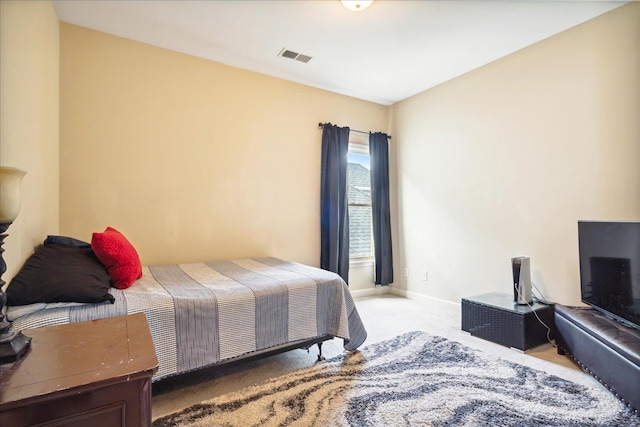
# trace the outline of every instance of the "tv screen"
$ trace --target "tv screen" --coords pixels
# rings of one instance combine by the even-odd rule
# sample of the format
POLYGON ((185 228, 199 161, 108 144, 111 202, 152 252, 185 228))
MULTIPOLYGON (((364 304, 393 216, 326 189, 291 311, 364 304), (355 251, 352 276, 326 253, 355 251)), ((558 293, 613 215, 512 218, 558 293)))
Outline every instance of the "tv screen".
POLYGON ((629 326, 640 329, 640 222, 612 222, 578 221, 581 297, 583 302, 611 317, 629 326))

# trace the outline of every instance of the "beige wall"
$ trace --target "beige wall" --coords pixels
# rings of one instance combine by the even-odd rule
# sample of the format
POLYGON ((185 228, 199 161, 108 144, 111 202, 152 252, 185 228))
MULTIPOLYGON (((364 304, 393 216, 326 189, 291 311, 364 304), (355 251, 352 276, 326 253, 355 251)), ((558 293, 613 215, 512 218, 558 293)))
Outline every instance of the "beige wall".
POLYGON ((112 226, 121 230, 136 245, 144 264, 170 263, 258 256, 274 256, 314 265, 319 265, 319 193, 321 133, 316 124, 328 121, 358 129, 387 131, 387 107, 277 79, 67 24, 61 23, 61 48, 60 233, 88 240, 93 232, 112 226))
POLYGON ((639 156, 640 75, 640 4, 631 4, 388 108, 61 23, 50 2, 1 1, 1 164, 28 170, 23 185, 23 208, 5 244, 8 280, 45 235, 59 232, 86 240, 109 224, 122 230, 138 248, 145 264, 273 255, 315 265, 319 264, 318 208, 320 133, 315 123, 329 121, 357 129, 392 130, 392 188, 397 181, 398 193, 391 196, 400 221, 395 222, 396 287, 457 302, 462 296, 494 290, 507 292, 510 281, 509 257, 526 254, 532 258, 533 280, 550 299, 573 304, 578 301, 577 219, 636 219, 640 218, 639 156), (420 281, 421 270, 429 270, 429 282, 420 281), (409 278, 403 278, 403 267, 409 268, 409 278))
POLYGON ((22 183, 22 209, 16 221, 10 226, 4 246, 7 271, 3 278, 8 283, 32 251, 48 234, 58 233, 59 173, 58 153, 59 149, 59 23, 55 9, 50 1, 8 1, 2 0, 0 7, 0 165, 20 168, 28 172, 22 183))
POLYGON ((402 264, 410 273, 398 287, 409 291, 458 302, 461 297, 492 291, 511 292, 510 257, 531 256, 533 281, 549 300, 570 304, 579 304, 579 284, 577 223, 579 219, 612 220, 640 219, 640 3, 631 3, 472 72, 396 104, 391 109, 393 141, 398 163, 398 210, 402 264), (429 271, 428 282, 420 279, 423 268, 429 271))

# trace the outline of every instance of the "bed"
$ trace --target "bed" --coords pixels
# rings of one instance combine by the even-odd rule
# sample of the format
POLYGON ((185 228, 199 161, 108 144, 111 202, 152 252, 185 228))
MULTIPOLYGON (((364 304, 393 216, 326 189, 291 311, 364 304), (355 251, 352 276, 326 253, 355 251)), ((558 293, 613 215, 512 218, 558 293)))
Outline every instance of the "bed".
MULTIPOLYGON (((104 302, 40 303, 8 308, 13 330, 23 330, 25 334, 32 328, 138 313, 144 313, 147 317, 159 364, 154 381, 199 369, 254 356, 272 350, 303 347, 335 337, 344 339, 345 350, 355 350, 365 341, 366 333, 347 285, 337 274, 306 265, 274 258, 254 258, 237 260, 141 267, 141 277, 130 286, 123 289, 109 287, 104 302)), ((58 250, 61 245, 50 245, 58 250)))

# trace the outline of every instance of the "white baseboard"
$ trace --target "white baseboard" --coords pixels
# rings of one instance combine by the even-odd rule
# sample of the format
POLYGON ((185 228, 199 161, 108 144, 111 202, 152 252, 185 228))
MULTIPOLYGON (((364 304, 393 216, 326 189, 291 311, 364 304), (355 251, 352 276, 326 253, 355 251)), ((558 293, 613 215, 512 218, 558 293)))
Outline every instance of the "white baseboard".
POLYGON ((396 288, 392 286, 379 286, 370 288, 356 290, 352 290, 351 293, 354 299, 379 296, 381 295, 388 294, 398 296, 412 300, 420 301, 431 306, 431 307, 447 311, 452 310, 459 311, 461 308, 461 304, 430 296, 414 292, 396 288))
POLYGON ((368 297, 377 296, 385 294, 392 293, 391 286, 376 286, 378 287, 364 289, 354 290, 350 291, 352 296, 356 299, 368 297))
POLYGON ((391 288, 389 293, 409 299, 438 304, 438 305, 443 306, 448 306, 452 308, 459 309, 461 304, 438 298, 402 289, 395 288, 391 288))

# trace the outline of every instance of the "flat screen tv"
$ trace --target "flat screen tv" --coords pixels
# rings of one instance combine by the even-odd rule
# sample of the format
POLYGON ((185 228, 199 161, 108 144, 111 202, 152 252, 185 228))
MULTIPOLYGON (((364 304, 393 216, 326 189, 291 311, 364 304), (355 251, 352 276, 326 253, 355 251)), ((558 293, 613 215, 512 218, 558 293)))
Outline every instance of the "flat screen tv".
POLYGON ((595 309, 614 319, 634 328, 640 329, 640 222, 627 221, 613 222, 579 221, 578 226, 581 293, 581 300, 595 309))

